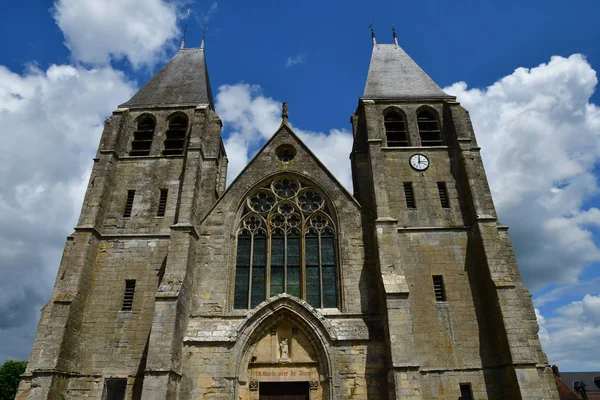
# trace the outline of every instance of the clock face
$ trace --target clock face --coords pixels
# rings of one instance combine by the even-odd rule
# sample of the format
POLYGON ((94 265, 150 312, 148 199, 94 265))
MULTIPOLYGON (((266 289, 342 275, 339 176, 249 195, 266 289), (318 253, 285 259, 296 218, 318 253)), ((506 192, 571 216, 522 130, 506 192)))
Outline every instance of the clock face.
POLYGON ((422 171, 426 170, 429 166, 429 160, 425 155, 419 154, 415 154, 410 157, 409 161, 412 168, 418 171, 422 171))

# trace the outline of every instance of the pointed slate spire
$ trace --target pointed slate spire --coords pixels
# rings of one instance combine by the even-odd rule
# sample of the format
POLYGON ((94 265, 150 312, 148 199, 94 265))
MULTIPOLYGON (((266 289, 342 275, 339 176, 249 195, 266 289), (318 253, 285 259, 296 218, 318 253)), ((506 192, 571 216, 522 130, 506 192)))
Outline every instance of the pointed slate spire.
POLYGON ((204 49, 198 48, 185 48, 179 50, 177 54, 157 73, 127 102, 119 107, 147 107, 169 105, 188 105, 209 104, 213 107, 213 101, 210 83, 205 58, 204 49))
POLYGON ((394 44, 374 44, 363 98, 454 98, 445 93, 415 62, 398 44, 394 28, 394 44))

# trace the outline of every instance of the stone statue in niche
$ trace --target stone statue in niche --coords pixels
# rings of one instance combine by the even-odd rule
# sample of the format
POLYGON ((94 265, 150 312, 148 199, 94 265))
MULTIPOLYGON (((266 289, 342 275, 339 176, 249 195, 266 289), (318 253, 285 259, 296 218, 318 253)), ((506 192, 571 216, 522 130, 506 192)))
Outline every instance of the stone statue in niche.
POLYGON ((280 362, 287 362, 289 357, 289 346, 287 338, 283 338, 281 342, 280 343, 280 350, 281 354, 280 358, 280 362))

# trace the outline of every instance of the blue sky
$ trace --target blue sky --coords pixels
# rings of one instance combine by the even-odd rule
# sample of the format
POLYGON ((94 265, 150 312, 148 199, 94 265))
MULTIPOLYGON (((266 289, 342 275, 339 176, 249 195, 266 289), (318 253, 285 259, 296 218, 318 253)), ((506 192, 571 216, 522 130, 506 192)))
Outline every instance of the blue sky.
POLYGON ((186 45, 199 46, 205 21, 209 23, 205 49, 218 112, 225 123, 224 135, 231 163, 230 179, 277 128, 280 101, 289 102, 290 120, 301 136, 345 185, 349 186, 348 153, 351 140, 349 119, 364 88, 372 45, 367 26, 373 22, 378 42, 391 43, 394 24, 400 44, 431 77, 470 110, 501 220, 511 227, 511 234, 524 281, 533 292, 541 328, 541 338, 550 360, 566 370, 600 370, 600 353, 594 344, 600 340, 599 240, 600 213, 597 181, 600 152, 600 118, 595 70, 600 67, 599 2, 519 1, 496 2, 468 0, 459 2, 339 1, 280 2, 128 0, 68 0, 42 1, 27 0, 4 3, 0 35, 4 37, 0 59, 0 120, 6 153, 0 161, 0 175, 6 184, 0 196, 0 270, 6 278, 0 296, 0 359, 27 357, 41 307, 49 297, 64 241, 75 225, 103 120, 168 60, 178 48, 186 9, 191 8, 186 45), (23 154, 21 135, 29 135, 29 154, 23 154))

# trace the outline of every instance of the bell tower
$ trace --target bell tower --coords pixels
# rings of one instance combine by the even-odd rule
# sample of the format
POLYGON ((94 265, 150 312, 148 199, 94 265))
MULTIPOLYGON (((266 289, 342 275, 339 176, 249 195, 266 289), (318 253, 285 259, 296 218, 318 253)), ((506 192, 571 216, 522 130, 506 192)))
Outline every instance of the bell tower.
POLYGON ((74 233, 68 237, 51 300, 44 307, 27 368, 19 389, 18 399, 55 399, 66 393, 102 394, 108 398, 170 398, 175 392, 180 374, 182 328, 186 323, 189 298, 185 288, 192 276, 197 238, 196 225, 224 191, 227 168, 227 160, 221 136, 221 122, 215 112, 203 47, 182 49, 128 101, 120 105, 106 121, 79 220, 74 233))
POLYGON ((373 33, 373 49, 365 90, 352 117, 354 141, 351 158, 355 195, 363 208, 363 221, 367 263, 380 278, 380 305, 385 319, 388 360, 389 399, 416 399, 451 398, 528 399, 558 399, 551 371, 537 337, 538 328, 530 294, 522 283, 513 253, 507 228, 498 221, 477 143, 468 113, 453 97, 445 93, 400 47, 394 31, 393 44, 378 44, 373 33))

